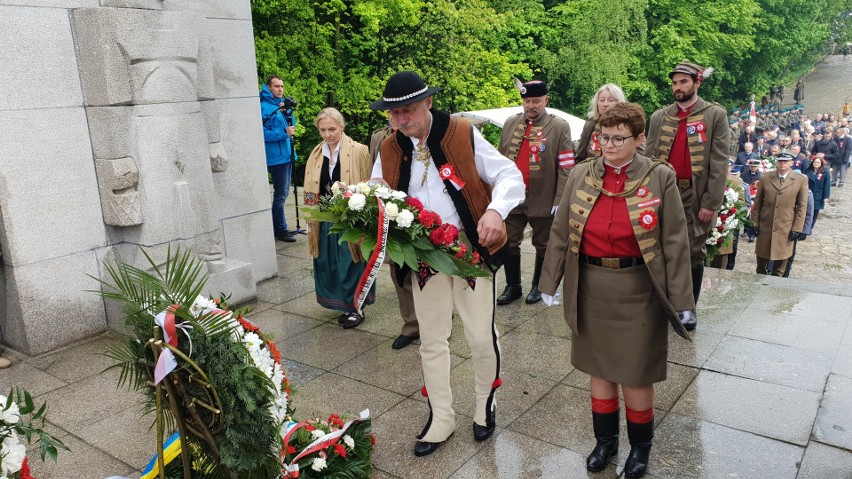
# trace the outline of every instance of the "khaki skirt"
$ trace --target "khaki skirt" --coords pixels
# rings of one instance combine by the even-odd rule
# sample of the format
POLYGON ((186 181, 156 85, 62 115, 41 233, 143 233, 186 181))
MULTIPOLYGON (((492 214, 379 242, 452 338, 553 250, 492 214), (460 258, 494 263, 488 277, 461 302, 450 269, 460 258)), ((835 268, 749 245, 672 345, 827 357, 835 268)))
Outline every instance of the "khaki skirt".
POLYGON ((621 269, 613 269, 581 263, 579 271, 578 306, 578 335, 573 335, 571 360, 574 367, 593 376, 628 386, 637 387, 649 385, 666 379, 667 367, 668 324, 664 307, 652 283, 647 266, 643 265, 621 269))

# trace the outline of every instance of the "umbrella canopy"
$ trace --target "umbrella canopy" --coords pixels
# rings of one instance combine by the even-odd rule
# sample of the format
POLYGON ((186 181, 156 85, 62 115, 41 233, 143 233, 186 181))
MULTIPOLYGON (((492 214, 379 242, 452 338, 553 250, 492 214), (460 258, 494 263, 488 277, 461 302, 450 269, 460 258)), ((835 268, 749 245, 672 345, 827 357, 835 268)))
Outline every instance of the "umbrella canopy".
MULTIPOLYGON (((483 110, 452 113, 453 115, 469 119, 474 125, 478 126, 483 123, 487 122, 502 128, 506 120, 510 117, 524 111, 522 106, 511 107, 483 110)), ((585 123, 585 120, 569 114, 555 108, 547 107, 547 111, 566 120, 571 128, 572 136, 579 137, 585 123)))

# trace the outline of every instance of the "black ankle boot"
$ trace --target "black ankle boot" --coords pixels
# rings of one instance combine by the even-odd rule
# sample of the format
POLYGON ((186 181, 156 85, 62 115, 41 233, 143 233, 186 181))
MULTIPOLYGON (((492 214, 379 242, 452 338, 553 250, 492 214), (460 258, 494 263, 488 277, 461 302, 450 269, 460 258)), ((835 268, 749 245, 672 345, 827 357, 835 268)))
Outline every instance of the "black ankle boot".
POLYGON ((538 285, 544 261, 544 256, 537 255, 536 257, 534 275, 532 281, 531 289, 525 300, 526 304, 533 304, 541 301, 541 294, 538 288, 538 285))
POLYGON ((694 265, 691 269, 692 280, 694 300, 697 306, 697 304, 700 294, 704 271, 705 268, 703 264, 695 266, 694 265))
POLYGON ((509 304, 518 299, 522 296, 521 279, 521 259, 520 255, 514 255, 510 254, 507 258, 504 264, 507 285, 502 294, 497 299, 497 305, 503 305, 509 304))
POLYGON ((653 437, 653 420, 643 424, 632 423, 628 420, 627 425, 629 441, 631 445, 631 449, 625 464, 624 471, 625 477, 631 479, 637 479, 644 476, 647 469, 653 437))
POLYGON ((594 432, 597 443, 595 447, 587 459, 586 468, 592 472, 598 472, 605 469, 610 458, 616 456, 618 452, 619 434, 619 412, 615 411, 611 413, 597 413, 593 412, 593 424, 594 432))

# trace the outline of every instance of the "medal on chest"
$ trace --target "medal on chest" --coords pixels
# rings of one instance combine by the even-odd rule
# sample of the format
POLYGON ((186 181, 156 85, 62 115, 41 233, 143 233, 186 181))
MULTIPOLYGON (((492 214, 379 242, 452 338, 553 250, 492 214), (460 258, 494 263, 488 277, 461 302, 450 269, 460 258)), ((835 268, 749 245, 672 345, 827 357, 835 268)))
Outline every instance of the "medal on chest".
POLYGON ((692 136, 697 134, 699 143, 706 142, 706 124, 702 121, 694 121, 686 124, 687 132, 688 136, 692 136))

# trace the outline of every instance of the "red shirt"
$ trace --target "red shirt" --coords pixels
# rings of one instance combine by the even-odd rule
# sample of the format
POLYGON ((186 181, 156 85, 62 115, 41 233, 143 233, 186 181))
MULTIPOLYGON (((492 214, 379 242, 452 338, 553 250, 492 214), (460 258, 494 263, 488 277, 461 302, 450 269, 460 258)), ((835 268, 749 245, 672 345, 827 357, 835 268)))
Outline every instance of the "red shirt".
POLYGON ((680 119, 676 133, 668 159, 668 162, 674 167, 677 179, 692 179, 691 158, 687 138, 687 118, 694 104, 683 110, 678 104, 678 117, 680 119))
POLYGON ((530 152, 529 136, 532 124, 532 121, 527 120, 527 124, 523 139, 520 147, 516 161, 516 165, 522 174, 523 180, 526 187, 529 188, 530 160, 531 150, 530 152))
MULTIPOLYGON (((611 197, 602 193, 594 205, 583 230, 580 251, 587 256, 607 258, 625 258, 630 257, 637 258, 642 256, 633 231, 634 224, 629 217, 628 209, 624 197, 611 197)), ((623 167, 621 173, 616 175, 614 169, 607 165, 603 177, 603 187, 610 192, 616 193, 623 192, 627 178, 626 172, 627 166, 623 167)))

